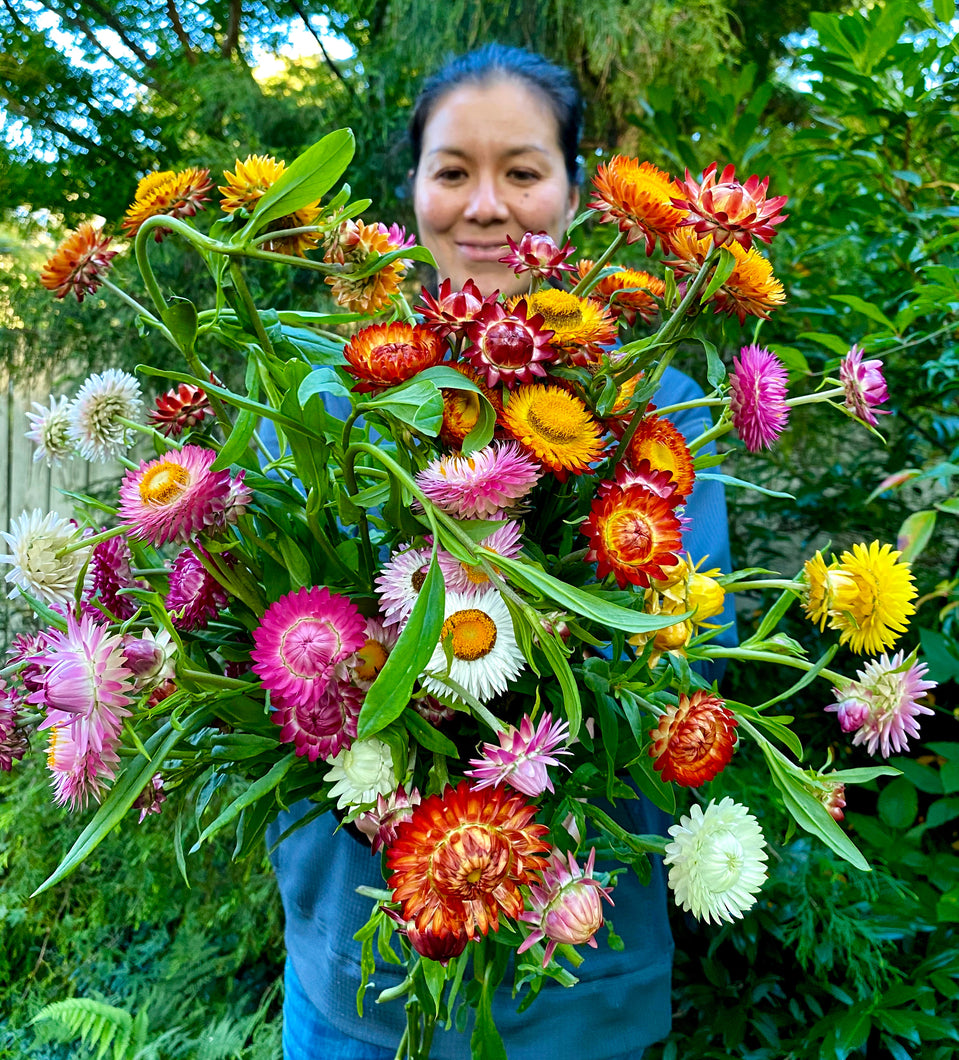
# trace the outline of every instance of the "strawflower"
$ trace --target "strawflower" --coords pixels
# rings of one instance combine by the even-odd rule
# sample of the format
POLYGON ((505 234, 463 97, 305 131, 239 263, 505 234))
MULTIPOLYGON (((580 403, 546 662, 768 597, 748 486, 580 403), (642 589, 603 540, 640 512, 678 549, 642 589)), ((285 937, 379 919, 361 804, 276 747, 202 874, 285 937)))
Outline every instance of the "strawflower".
POLYGON ((853 745, 865 744, 868 753, 874 755, 879 751, 887 759, 893 752, 904 753, 908 751, 908 737, 919 739, 918 715, 933 715, 934 711, 920 702, 938 684, 924 679, 928 668, 912 656, 907 660, 902 650, 890 659, 886 653, 876 660, 870 660, 857 674, 858 679, 842 689, 833 688, 838 701, 826 707, 825 711, 837 713, 844 732, 854 731, 853 745))
MULTIPOLYGON (((194 216, 207 200, 213 183, 209 178, 209 170, 192 167, 178 172, 168 171, 150 173, 139 181, 133 203, 126 212, 122 225, 130 239, 135 237, 146 220, 156 215, 166 215, 180 219, 194 216)), ((167 228, 158 227, 154 229, 155 242, 160 242, 171 230, 167 228)))
MULTIPOLYGON (((602 300, 615 317, 622 317, 629 327, 635 324, 637 316, 649 325, 660 311, 656 299, 665 297, 665 281, 644 271, 620 267, 615 273, 602 277, 589 293, 591 298, 602 300)), ((588 259, 581 259, 577 265, 577 272, 582 280, 595 264, 588 259)))
POLYGON ((139 811, 138 824, 142 824, 148 815, 157 814, 161 812, 162 805, 166 800, 162 775, 157 772, 133 802, 132 808, 139 811))
POLYGON ((75 231, 69 234, 46 263, 41 274, 40 282, 45 288, 54 292, 57 298, 62 298, 72 291, 81 304, 85 295, 95 293, 102 283, 102 278, 111 267, 111 261, 117 252, 109 250, 110 238, 102 236, 102 229, 86 221, 75 231))
POLYGON ((465 329, 471 344, 463 351, 475 371, 484 378, 489 387, 504 385, 510 387, 546 376, 546 366, 554 362, 557 357, 549 342, 552 332, 544 329, 542 316, 532 313, 522 302, 510 311, 499 303, 486 304, 465 329))
MULTIPOLYGON (((236 160, 234 172, 224 172, 226 184, 217 188, 221 195, 221 210, 230 214, 240 211, 248 215, 252 213, 261 198, 279 179, 286 169, 285 162, 263 155, 250 155, 244 161, 236 160)), ((293 213, 273 220, 267 226, 266 231, 275 235, 260 245, 262 250, 302 257, 318 245, 319 236, 313 232, 301 232, 285 235, 285 230, 307 228, 315 223, 319 215, 318 200, 301 207, 293 213)))
POLYGON ((208 396, 200 387, 182 381, 178 386, 157 397, 155 401, 155 408, 149 413, 149 422, 168 437, 177 437, 184 431, 194 430, 211 411, 208 396))
MULTIPOLYGON (((437 557, 447 591, 471 594, 482 594, 492 588, 492 582, 482 565, 463 562, 444 550, 439 550, 437 557)), ((519 523, 512 521, 500 527, 480 542, 481 547, 508 558, 516 558, 522 550, 521 529, 519 523)))
POLYGON ((142 407, 141 391, 138 380, 130 374, 118 369, 109 369, 102 373, 93 374, 85 380, 69 409, 71 439, 82 456, 89 461, 107 462, 122 457, 135 440, 135 430, 122 421, 138 421, 142 407))
POLYGON ((433 504, 459 519, 484 519, 497 518, 523 500, 541 476, 540 467, 514 442, 496 442, 467 456, 456 454, 435 459, 416 476, 417 484, 433 504))
POLYGON ((755 345, 742 347, 739 357, 734 358, 734 370, 730 375, 730 408, 735 429, 752 453, 771 446, 787 426, 789 411, 785 398, 787 391, 787 372, 779 358, 769 350, 755 345))
MULTIPOLYGON (((220 582, 206 569, 200 556, 210 556, 197 542, 182 550, 173 561, 170 572, 168 591, 164 605, 176 629, 187 631, 202 629, 223 609, 229 605, 230 596, 220 582)), ((234 562, 228 553, 221 553, 221 559, 229 566, 234 562)))
POLYGON ((45 514, 38 508, 29 513, 25 511, 12 522, 10 532, 0 532, 0 536, 11 547, 11 554, 0 555, 0 563, 11 564, 11 570, 6 573, 5 580, 13 585, 8 596, 13 597, 19 591, 33 595, 48 604, 69 604, 73 599, 78 579, 90 556, 91 547, 76 547, 83 538, 75 522, 63 518, 52 512, 45 514))
POLYGON ((619 155, 611 159, 609 163, 600 166, 593 181, 595 190, 588 207, 601 212, 601 222, 616 222, 627 237, 628 244, 644 238, 647 256, 653 254, 658 240, 665 253, 669 250, 671 238, 677 227, 686 218, 686 212, 674 206, 672 200, 678 189, 675 180, 649 162, 640 163, 635 159, 619 155))
POLYGON ((107 738, 99 749, 88 745, 82 750, 69 724, 50 728, 48 739, 47 764, 52 776, 55 802, 59 805, 68 805, 73 812, 86 807, 91 797, 99 803, 108 785, 115 779, 120 762, 114 737, 107 738))
POLYGON ((668 830, 672 840, 666 847, 664 864, 669 867, 668 883, 674 893, 676 903, 699 919, 732 922, 752 906, 766 876, 765 864, 767 857, 763 835, 758 823, 745 807, 726 796, 718 803, 712 800, 704 810, 698 803, 692 806, 690 812, 668 830))
POLYGON ((348 662, 351 679, 358 688, 366 690, 371 686, 388 658, 399 636, 399 631, 395 625, 386 625, 378 618, 367 617, 366 622, 366 641, 348 662))
POLYGON ((858 418, 873 427, 878 423, 877 415, 889 414, 890 410, 876 408, 888 399, 888 391, 883 372, 883 362, 877 359, 863 361, 864 350, 855 344, 842 360, 840 366, 840 377, 845 393, 845 404, 858 418))
POLYGON ((530 874, 548 847, 544 839, 548 827, 533 821, 536 808, 526 802, 521 794, 499 787, 477 791, 464 781, 455 789, 447 786, 442 794, 427 797, 413 811, 411 818, 398 826, 396 839, 387 850, 388 881, 394 900, 402 904, 402 915, 420 931, 430 931, 439 937, 465 935, 469 938, 498 930, 500 913, 516 919, 524 908, 521 888, 533 882, 530 874))
POLYGON ((552 332, 548 345, 566 362, 580 366, 588 366, 598 361, 605 348, 615 343, 617 336, 617 325, 611 313, 597 300, 575 296, 570 292, 549 287, 526 296, 515 307, 525 304, 529 313, 534 313, 542 319, 544 328, 552 332))
POLYGON ((627 450, 627 457, 632 468, 638 470, 645 459, 651 469, 666 471, 675 485, 676 495, 671 501, 674 506, 689 496, 694 486, 695 476, 692 457, 684 437, 671 421, 651 413, 644 416, 629 443, 627 450))
POLYGON ((747 251, 751 248, 753 236, 768 244, 776 233, 776 226, 787 218, 778 212, 787 201, 785 195, 766 199, 769 177, 761 179, 756 175, 750 176, 744 185, 735 180, 735 166, 727 165, 717 179, 718 164, 714 162, 704 171, 701 185, 694 180, 687 169, 685 182, 680 184, 680 195, 672 199, 673 206, 689 212, 682 224, 692 226, 698 237, 711 236, 715 246, 727 245, 735 241, 747 251))
POLYGON ((375 579, 375 585, 380 597, 380 607, 385 625, 403 624, 409 616, 427 574, 431 557, 431 550, 427 548, 414 548, 407 546, 394 552, 375 579))
POLYGON ((474 383, 480 393, 463 388, 441 387, 443 402, 443 422, 440 433, 441 443, 459 450, 470 433, 479 423, 482 412, 482 395, 490 404, 497 419, 502 414, 503 406, 500 392, 489 387, 479 373, 467 364, 454 362, 446 365, 474 383))
POLYGON ((414 808, 422 802, 420 793, 414 787, 408 795, 404 787, 401 783, 396 789, 387 796, 378 793, 375 807, 357 817, 354 822, 358 830, 370 839, 373 855, 392 844, 396 837, 396 832, 400 823, 410 819, 414 808))
POLYGON ((113 616, 122 620, 132 617, 140 605, 135 597, 123 591, 131 589, 149 589, 148 583, 134 576, 131 564, 132 556, 129 545, 123 537, 117 536, 98 543, 91 553, 83 600, 85 604, 98 604, 113 616))
POLYGON ((318 695, 298 699, 273 695, 273 704, 277 707, 270 719, 281 728, 280 741, 294 743, 296 756, 306 756, 311 763, 319 757, 326 761, 333 759, 339 752, 351 746, 357 734, 357 724, 364 696, 361 690, 353 685, 333 677, 318 695))
POLYGON ((594 418, 581 399, 559 386, 524 385, 511 392, 502 415, 503 426, 530 454, 562 482, 570 473, 582 474, 601 456, 605 447, 602 425, 594 418))
POLYGON ((353 388, 356 393, 373 392, 400 384, 441 361, 446 351, 445 343, 426 325, 393 322, 368 326, 357 333, 345 346, 346 370, 359 381, 353 388))
POLYGON ((35 443, 34 462, 45 460, 48 467, 58 466, 65 460, 71 459, 77 452, 70 434, 70 401, 65 397, 56 398, 51 394, 49 408, 34 401, 33 408, 37 411, 25 413, 32 428, 26 433, 26 437, 35 443))
POLYGON ((497 292, 486 300, 473 280, 468 278, 461 290, 453 291, 451 281, 448 277, 441 284, 435 299, 425 287, 421 291, 422 303, 415 306, 415 311, 422 314, 425 322, 441 337, 465 334, 466 326, 474 320, 485 305, 494 303, 497 292))
POLYGON ((0 771, 11 772, 13 765, 13 761, 22 759, 28 747, 25 733, 18 726, 19 714, 12 696, 7 689, 6 683, 0 678, 0 771))
POLYGON ((471 769, 464 774, 480 782, 474 785, 475 791, 505 783, 530 797, 537 797, 545 791, 555 791, 546 767, 560 764, 555 756, 572 753, 566 749, 556 750, 569 739, 568 723, 564 718, 554 722, 551 714, 546 712, 535 727, 528 714, 524 716, 518 729, 511 726, 498 734, 499 744, 485 743, 481 747, 482 757, 470 759, 471 769))
POLYGON ((675 781, 684 786, 698 786, 712 779, 727 766, 732 757, 736 741, 735 730, 738 722, 719 697, 705 690, 697 690, 690 696, 680 692, 678 704, 667 707, 656 728, 650 731, 652 743, 648 754, 655 759, 654 768, 659 772, 663 782, 675 781))
MULTIPOLYGON (((363 269, 375 258, 403 249, 415 243, 415 238, 408 241, 404 230, 395 225, 388 229, 380 223, 368 225, 359 220, 347 219, 330 237, 324 260, 363 269)), ((326 278, 324 282, 331 286, 334 300, 351 312, 373 315, 389 308, 392 298, 399 290, 401 281, 406 271, 404 259, 398 258, 378 270, 360 278, 356 278, 348 272, 326 278)))
POLYGON ((332 785, 328 797, 337 799, 337 806, 341 809, 375 804, 379 795, 391 792, 396 786, 392 756, 389 744, 373 736, 368 739, 353 742, 349 748, 344 748, 331 760, 331 767, 324 775, 324 781, 332 785))
POLYGON ((537 233, 526 232, 518 244, 507 234, 508 254, 497 260, 511 268, 517 276, 530 273, 532 278, 561 280, 563 271, 574 271, 574 267, 566 262, 575 250, 569 240, 561 249, 544 230, 537 233))

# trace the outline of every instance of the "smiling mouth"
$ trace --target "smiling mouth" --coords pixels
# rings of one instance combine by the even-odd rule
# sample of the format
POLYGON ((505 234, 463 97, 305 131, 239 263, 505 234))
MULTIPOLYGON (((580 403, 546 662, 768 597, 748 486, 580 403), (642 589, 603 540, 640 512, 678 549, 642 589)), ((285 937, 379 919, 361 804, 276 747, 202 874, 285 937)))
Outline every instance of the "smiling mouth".
POLYGON ((463 256, 474 261, 497 261, 508 252, 508 245, 504 239, 501 243, 486 243, 458 242, 456 245, 463 256))

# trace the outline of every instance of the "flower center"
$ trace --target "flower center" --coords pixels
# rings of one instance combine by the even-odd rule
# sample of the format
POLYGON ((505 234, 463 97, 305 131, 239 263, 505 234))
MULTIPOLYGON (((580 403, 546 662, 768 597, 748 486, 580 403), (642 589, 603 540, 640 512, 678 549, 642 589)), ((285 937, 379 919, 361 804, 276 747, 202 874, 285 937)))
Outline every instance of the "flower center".
POLYGON ((306 616, 297 619, 283 634, 279 654, 288 670, 298 678, 309 679, 328 674, 331 660, 340 647, 339 639, 328 622, 320 621, 310 616, 306 616))
POLYGON ((441 632, 441 640, 445 642, 449 637, 453 656, 458 659, 471 662, 488 655, 495 645, 497 638, 497 630, 494 621, 484 612, 478 609, 465 609, 453 613, 444 623, 441 632))
POLYGON ((140 497, 145 505, 167 505, 177 502, 190 483, 190 473, 182 465, 170 462, 164 462, 146 470, 141 479, 139 486, 140 497))
POLYGON ((652 553, 653 535, 649 522, 640 514, 627 509, 613 512, 608 519, 606 533, 610 551, 615 551, 629 562, 641 563, 647 560, 652 553))
POLYGON ((507 876, 511 862, 511 848, 499 831, 472 824, 456 829, 438 846, 431 859, 431 872, 435 888, 443 895, 463 901, 469 901, 492 893, 507 876))
POLYGON ((541 403, 540 408, 531 406, 527 414, 528 424, 542 437, 554 444, 568 444, 575 441, 581 437, 581 428, 578 418, 574 419, 569 414, 571 410, 562 402, 555 400, 548 400, 541 403))
POLYGON ((388 654, 382 643, 369 637, 365 644, 357 653, 357 662, 354 667, 354 671, 357 677, 362 680, 372 680, 379 673, 386 661, 388 654))
POLYGON ((454 417, 461 428, 472 428, 478 421, 480 409, 479 395, 473 392, 465 391, 455 391, 453 396, 449 398, 449 414, 454 417))
POLYGON ((426 579, 427 571, 425 567, 415 570, 412 574, 410 580, 413 590, 417 593, 419 592, 426 579))
POLYGON ((529 298, 528 302, 533 311, 543 316, 545 327, 555 331, 560 331, 574 328, 582 322, 583 316, 582 304, 578 298, 569 292, 551 289, 537 293, 529 298))

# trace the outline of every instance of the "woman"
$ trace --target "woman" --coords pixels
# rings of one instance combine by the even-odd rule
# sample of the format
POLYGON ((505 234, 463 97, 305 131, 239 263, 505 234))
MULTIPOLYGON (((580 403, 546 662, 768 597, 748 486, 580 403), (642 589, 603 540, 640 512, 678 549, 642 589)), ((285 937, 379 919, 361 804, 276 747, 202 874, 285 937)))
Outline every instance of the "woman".
MULTIPOLYGON (((420 242, 432 250, 441 280, 449 278, 454 290, 473 278, 484 295, 521 293, 527 284, 499 262, 507 235, 518 241, 526 231, 547 231, 558 244, 578 205, 577 156, 583 103, 568 73, 540 57, 518 49, 489 46, 453 61, 427 82, 413 112, 410 131, 414 160, 414 202, 420 242)), ((327 815, 292 833, 272 854, 286 913, 287 966, 283 1040, 285 1060, 391 1060, 406 1021, 402 1003, 373 1005, 377 992, 400 983, 401 972, 393 966, 378 968, 363 1019, 356 1018, 355 995, 360 979, 357 944, 351 936, 366 922, 372 903, 354 892, 359 885, 383 887, 376 859, 345 832, 333 833, 336 821, 327 815)), ((577 986, 569 991, 550 981, 530 1009, 520 1016, 507 990, 499 990, 493 1012, 511 1060, 539 1060, 547 1051, 552 1060, 624 1060, 640 1056, 644 1047, 669 1033, 672 940, 668 928, 664 874, 657 860, 650 885, 642 886, 633 874, 623 873, 615 889, 613 920, 625 947, 617 953, 605 945, 585 955, 577 986)), ((721 488, 713 483, 697 487, 687 507, 695 529, 685 536, 684 546, 697 558, 709 553, 709 565, 729 569, 725 506, 721 488)), ((644 800, 635 800, 616 809, 632 832, 662 834, 668 822, 644 800)), ((469 1058, 469 1034, 437 1030, 431 1054, 439 1060, 469 1058)), ((688 401, 701 392, 680 372, 666 371, 658 403, 688 401)), ((302 802, 271 827, 270 844, 310 808, 302 802)), ((687 435, 703 430, 703 415, 692 412, 676 423, 687 435)))

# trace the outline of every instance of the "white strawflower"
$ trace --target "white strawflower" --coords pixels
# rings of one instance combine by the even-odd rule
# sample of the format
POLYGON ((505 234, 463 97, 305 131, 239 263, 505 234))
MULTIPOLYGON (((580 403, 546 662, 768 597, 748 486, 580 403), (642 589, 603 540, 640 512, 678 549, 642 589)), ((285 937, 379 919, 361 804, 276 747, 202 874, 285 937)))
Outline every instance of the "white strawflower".
POLYGON ((76 524, 53 513, 44 514, 38 507, 32 513, 22 512, 19 518, 12 521, 10 532, 0 533, 12 550, 10 555, 0 555, 0 563, 9 563, 13 567, 5 576, 5 580, 14 584, 8 596, 13 597, 20 591, 27 592, 49 604, 72 602, 79 574, 89 558, 91 550, 89 546, 58 555, 65 547, 75 545, 81 538, 81 532, 76 524))
POLYGON ((354 741, 349 748, 343 748, 331 761, 331 767, 324 776, 325 780, 333 784, 329 794, 337 799, 337 805, 340 809, 376 803, 378 794, 390 794, 397 787, 393 766, 392 753, 388 743, 373 737, 363 740, 354 741))
POLYGON ((683 816, 680 823, 669 828, 673 841, 667 845, 664 863, 670 867, 668 882, 674 893, 676 903, 699 919, 731 922, 754 904, 755 897, 766 877, 765 864, 767 857, 764 837, 757 821, 745 807, 727 796, 720 802, 711 801, 704 811, 699 804, 693 805, 688 816, 683 816))
POLYGON ((63 460, 72 458, 76 452, 70 433, 70 401, 65 397, 56 398, 51 394, 49 408, 33 401, 33 408, 37 411, 25 413, 32 429, 26 432, 26 437, 35 443, 34 461, 45 459, 48 467, 59 465, 63 460))
POLYGON ((83 384, 70 408, 70 434, 84 459, 103 462, 119 458, 133 443, 136 432, 120 420, 139 421, 142 404, 139 382, 131 375, 118 369, 110 369, 102 373, 91 375, 83 384))

